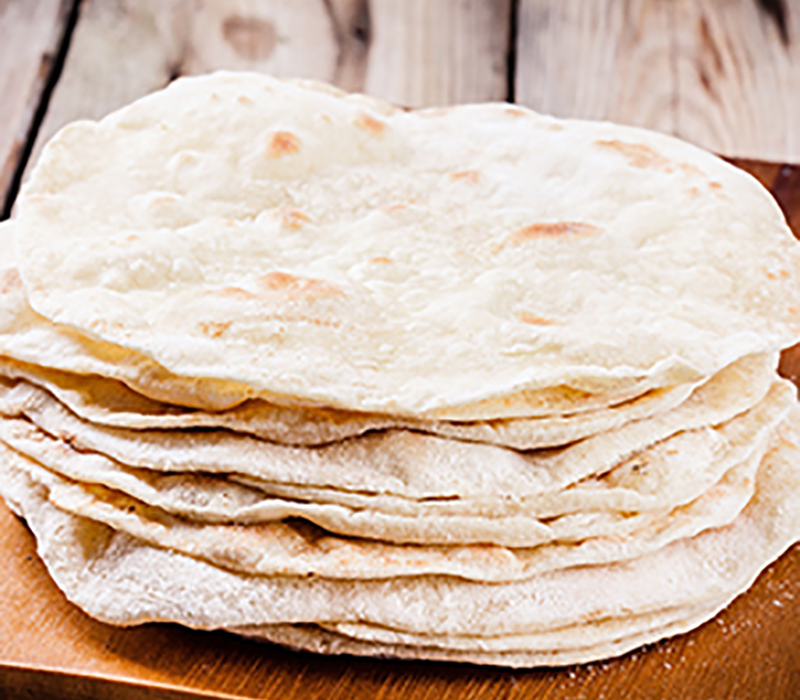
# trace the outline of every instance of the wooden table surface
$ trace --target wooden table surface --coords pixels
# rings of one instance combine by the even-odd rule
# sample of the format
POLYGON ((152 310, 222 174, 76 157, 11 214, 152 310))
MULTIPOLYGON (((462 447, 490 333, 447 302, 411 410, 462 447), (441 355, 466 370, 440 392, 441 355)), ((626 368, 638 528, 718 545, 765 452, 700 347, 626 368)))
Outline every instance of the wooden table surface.
MULTIPOLYGON (((17 698, 44 697, 76 699, 177 698, 181 697, 256 698, 295 700, 381 698, 385 700, 441 700, 541 698, 550 700, 615 698, 697 700, 725 699, 780 700, 800 698, 800 545, 795 547, 764 572, 754 587, 714 620, 695 631, 613 660, 563 669, 512 671, 428 662, 401 662, 301 654, 219 633, 205 633, 159 623, 125 630, 95 622, 67 602, 50 580, 35 553, 35 541, 25 527, 0 504, 0 697, 17 698)), ((798 233, 800 220, 800 168, 739 161, 772 189, 798 233)), ((799 348, 784 353, 780 371, 796 381, 800 373, 799 348)))

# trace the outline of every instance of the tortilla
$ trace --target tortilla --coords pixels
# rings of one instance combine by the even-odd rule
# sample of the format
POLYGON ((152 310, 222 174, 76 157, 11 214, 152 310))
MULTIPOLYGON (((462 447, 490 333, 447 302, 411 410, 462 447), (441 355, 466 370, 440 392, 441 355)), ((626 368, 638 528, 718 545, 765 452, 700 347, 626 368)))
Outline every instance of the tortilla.
POLYGON ((227 382, 273 397, 276 403, 307 402, 352 410, 442 418, 506 418, 523 392, 556 387, 611 394, 700 381, 745 355, 774 352, 800 340, 800 317, 792 301, 800 294, 800 251, 776 203, 752 177, 699 149, 668 136, 608 123, 555 120, 506 104, 465 105, 437 111, 408 112, 371 98, 341 93, 308 81, 282 81, 254 73, 222 73, 182 79, 102 119, 70 123, 49 142, 17 202, 16 259, 30 304, 41 315, 99 341, 137 351, 175 375, 227 382))
POLYGON ((491 585, 445 576, 425 576, 377 581, 338 581, 316 578, 244 575, 144 543, 93 521, 65 513, 47 501, 47 485, 36 482, 25 469, 16 468, 12 459, 4 462, 5 477, 0 483, 4 496, 23 514, 37 538, 39 551, 51 575, 68 598, 98 619, 125 625, 157 620, 175 621, 198 628, 236 627, 284 623, 336 623, 361 622, 418 635, 495 636, 533 633, 610 618, 651 613, 686 606, 712 605, 746 590, 761 570, 796 540, 800 531, 800 409, 794 409, 759 468, 755 495, 733 523, 674 542, 654 552, 629 561, 556 570, 523 581, 491 585))
MULTIPOLYGON (((22 379, 45 389, 74 413, 87 421, 103 425, 140 430, 149 429, 223 428, 278 443, 299 446, 318 446, 372 432, 394 428, 408 429, 442 437, 481 442, 519 449, 529 449, 556 446, 619 427, 629 422, 661 414, 679 405, 698 387, 696 383, 654 390, 619 404, 570 414, 462 423, 342 411, 330 409, 279 406, 254 398, 224 412, 208 412, 155 401, 133 391, 119 381, 103 377, 87 376, 44 368, 0 357, 0 376, 11 380, 22 379)), ((764 358, 764 364, 775 364, 771 358, 764 358)))
MULTIPOLYGON (((330 422, 342 424, 342 419, 364 420, 363 412, 333 410, 310 401, 258 392, 244 384, 207 377, 186 377, 174 374, 144 355, 117 345, 92 339, 69 326, 53 323, 33 310, 29 305, 15 261, 12 237, 17 222, 11 220, 0 223, 0 259, 6 267, 0 273, 0 355, 15 361, 10 366, 20 373, 19 363, 27 364, 25 378, 42 381, 72 404, 85 404, 86 393, 110 402, 109 411, 94 407, 100 415, 134 411, 174 415, 187 413, 186 408, 212 412, 226 411, 238 407, 233 419, 239 425, 246 425, 254 416, 269 412, 272 416, 272 433, 280 434, 282 424, 288 421, 291 426, 318 411, 330 422), (109 381, 122 385, 108 391, 109 381), (98 388, 95 376, 104 379, 98 388)), ((489 415, 499 418, 560 416, 607 408, 648 394, 649 386, 642 385, 625 390, 588 392, 564 385, 520 392, 495 400, 485 400, 438 417, 470 422, 489 415)), ((370 421, 382 420, 373 414, 370 421)))

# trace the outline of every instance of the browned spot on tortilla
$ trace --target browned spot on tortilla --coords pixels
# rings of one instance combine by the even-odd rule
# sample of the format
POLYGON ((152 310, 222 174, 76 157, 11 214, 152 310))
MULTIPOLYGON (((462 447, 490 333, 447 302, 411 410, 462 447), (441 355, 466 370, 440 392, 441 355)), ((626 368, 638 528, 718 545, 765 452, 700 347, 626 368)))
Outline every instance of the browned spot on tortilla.
POLYGON ((203 333, 213 338, 218 338, 224 334, 229 329, 233 322, 229 321, 227 322, 202 322, 199 324, 203 333))
POLYGON ((11 268, 3 271, 0 277, 0 294, 7 294, 11 292, 17 291, 23 288, 21 276, 16 268, 11 268))
POLYGON ((518 319, 524 323, 532 325, 554 325, 556 321, 547 318, 541 317, 526 311, 521 311, 516 314, 518 319))
POLYGON ((357 117, 354 122, 355 126, 369 132, 374 135, 379 135, 383 133, 386 128, 386 124, 383 122, 365 113, 363 113, 357 117))
POLYGON ((378 264, 391 264, 394 262, 390 258, 382 256, 378 256, 370 259, 370 262, 378 264))
POLYGON ((713 190, 719 190, 723 189, 723 185, 721 183, 714 181, 713 181, 709 183, 709 188, 713 190))
POLYGON ((789 448, 795 450, 799 449, 797 444, 793 442, 784 436, 780 436, 780 438, 771 445, 765 454, 770 455, 782 449, 789 448))
POLYGON ((696 166, 692 164, 688 163, 681 163, 677 165, 677 168, 686 174, 692 176, 698 176, 702 177, 704 174, 702 170, 696 166))
POLYGON ((131 234, 126 237, 127 242, 133 242, 137 240, 139 240, 139 236, 136 234, 131 234))
POLYGON ((786 278, 790 277, 790 272, 787 270, 782 268, 775 271, 763 268, 763 270, 768 279, 774 280, 782 278, 786 278))
POLYGON ((800 314, 800 308, 791 305, 787 307, 787 311, 792 315, 796 315, 800 314))
POLYGON ((217 101, 221 99, 219 94, 216 92, 212 92, 210 95, 210 99, 214 101, 217 101))
POLYGON ((700 194, 700 190, 696 187, 692 186, 694 187, 689 188, 689 193, 693 196, 697 196, 700 194))
POLYGON ((253 104, 253 101, 248 97, 244 95, 241 95, 237 97, 237 102, 244 105, 249 105, 253 104))
POLYGON ((546 129, 550 131, 556 132, 564 130, 564 126, 561 125, 556 123, 549 123, 551 124, 547 124, 546 129))
POLYGON ((794 449, 798 449, 798 445, 794 442, 785 437, 781 436, 778 442, 778 446, 787 447, 794 449))
POLYGON ((279 292, 290 299, 310 299, 339 296, 345 295, 339 288, 332 284, 323 280, 301 277, 278 271, 274 271, 261 276, 258 281, 260 286, 265 290, 271 292, 279 292))
POLYGON ((247 299, 256 299, 258 295, 239 287, 231 286, 216 290, 212 290, 211 293, 228 297, 237 297, 247 299))
POLYGON ((513 107, 505 108, 505 113, 513 117, 521 117, 526 116, 527 113, 523 110, 518 108, 513 107))
POLYGON ((271 55, 277 44, 277 33, 272 23, 263 19, 252 17, 245 17, 238 15, 232 15, 224 20, 222 27, 223 38, 239 56, 245 59, 263 61, 271 55))
POLYGON ((480 175, 479 171, 475 170, 465 170, 456 172, 450 174, 450 178, 454 180, 463 180, 467 181, 471 183, 478 183, 480 175))
POLYGON ((719 487, 712 487, 700 496, 695 502, 700 503, 711 503, 725 496, 727 492, 725 488, 719 487))
POLYGON ((300 150, 300 139, 295 135, 290 132, 284 131, 278 131, 273 134, 267 149, 267 158, 278 158, 296 153, 300 150))
POLYGON ((556 238, 568 236, 586 236, 595 234, 601 231, 599 227, 583 222, 544 222, 530 225, 515 231, 506 242, 515 245, 531 240, 543 238, 556 238))
POLYGON ((671 170, 670 161, 666 158, 655 151, 645 144, 624 142, 617 140, 601 140, 594 142, 599 146, 616 151, 625 157, 631 166, 641 168, 658 168, 671 170))
POLYGON ((168 194, 156 196, 151 200, 151 204, 160 205, 167 205, 175 203, 178 199, 176 196, 168 194))
POLYGON ((283 226, 292 229, 297 230, 301 228, 303 224, 310 221, 309 217, 303 213, 297 210, 287 209, 282 209, 277 212, 280 218, 283 226))

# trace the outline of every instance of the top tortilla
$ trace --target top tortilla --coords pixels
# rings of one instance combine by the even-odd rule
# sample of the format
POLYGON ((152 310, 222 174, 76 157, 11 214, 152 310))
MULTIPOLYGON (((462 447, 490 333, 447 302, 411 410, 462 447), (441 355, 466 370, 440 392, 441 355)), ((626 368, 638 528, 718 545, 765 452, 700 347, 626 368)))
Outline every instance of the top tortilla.
POLYGON ((800 252, 775 202, 751 177, 698 149, 667 136, 605 123, 555 120, 500 103, 406 113, 382 102, 307 82, 225 72, 181 80, 97 122, 76 122, 51 140, 18 203, 17 260, 31 305, 39 314, 94 338, 138 351, 176 375, 230 381, 281 401, 305 401, 348 409, 417 415, 456 415, 464 405, 472 418, 493 418, 506 398, 554 385, 603 394, 697 381, 746 354, 770 352, 799 340, 800 252))

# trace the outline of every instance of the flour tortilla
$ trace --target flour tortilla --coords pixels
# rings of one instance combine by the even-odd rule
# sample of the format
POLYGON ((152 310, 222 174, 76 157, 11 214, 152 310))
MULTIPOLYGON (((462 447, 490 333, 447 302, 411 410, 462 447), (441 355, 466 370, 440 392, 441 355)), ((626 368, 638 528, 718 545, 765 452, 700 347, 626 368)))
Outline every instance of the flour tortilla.
MULTIPOLYGON (((12 240, 15 220, 0 223, 0 299, 0 356, 5 356, 4 366, 13 368, 17 374, 49 386, 68 402, 92 412, 85 417, 95 420, 100 416, 121 421, 140 420, 130 412, 142 412, 159 416, 162 420, 191 421, 200 417, 185 409, 212 412, 235 410, 229 418, 235 426, 242 427, 252 423, 255 417, 268 413, 271 417, 262 430, 276 436, 284 433, 286 425, 293 430, 303 430, 307 440, 318 440, 315 426, 302 425, 310 413, 315 421, 327 419, 329 432, 346 420, 364 421, 364 412, 338 411, 294 398, 273 396, 268 392, 258 392, 242 384, 206 377, 185 377, 173 374, 146 356, 113 344, 95 340, 66 325, 53 323, 31 309, 16 266, 12 240), (116 382, 121 386, 109 389, 109 382, 116 382), (101 404, 114 410, 104 411, 95 399, 101 404), (20 363, 28 365, 22 371, 20 363)), ((625 391, 589 393, 565 385, 521 392, 495 400, 486 400, 437 417, 469 422, 486 418, 521 417, 526 418, 569 415, 603 409, 635 399, 648 393, 648 386, 643 384, 625 391)), ((132 427, 178 427, 163 423, 159 425, 128 425, 132 427)), ((372 414, 371 421, 387 420, 372 414)))
MULTIPOLYGON (((396 656, 410 658, 437 658, 437 654, 478 663, 491 663, 500 665, 527 666, 558 663, 559 658, 564 664, 590 661, 596 658, 606 658, 627 649, 695 626, 724 606, 725 602, 711 607, 704 605, 670 609, 642 615, 626 616, 558 628, 533 634, 501 637, 473 637, 444 639, 454 647, 461 641, 477 650, 507 640, 513 645, 541 646, 550 643, 555 649, 544 652, 518 652, 514 654, 478 651, 469 652, 437 649, 443 640, 440 636, 429 638, 426 643, 434 648, 414 647, 391 647, 383 644, 373 645, 340 636, 312 625, 249 625, 231 629, 235 633, 258 639, 270 639, 292 646, 325 653, 355 653, 378 656, 396 656), (671 619, 681 619, 681 623, 674 623, 665 627, 658 625, 671 619), (576 638, 581 642, 573 648, 576 638)), ((407 637, 409 633, 393 632, 407 637)))
POLYGON ((644 528, 657 530, 666 511, 704 496, 725 473, 741 463, 759 459, 767 436, 795 402, 791 390, 778 382, 774 395, 746 413, 721 426, 680 433, 604 473, 563 490, 542 494, 532 501, 510 502, 507 496, 495 508, 483 501, 413 501, 346 494, 325 494, 316 501, 279 497, 289 487, 254 481, 249 487, 226 475, 160 473, 119 464, 99 453, 86 453, 50 437, 25 420, 4 419, 0 424, 0 439, 14 449, 70 480, 101 485, 173 514, 203 522, 255 524, 297 516, 335 533, 400 542, 452 544, 492 542, 514 547, 531 546, 554 541, 579 541, 589 537, 626 537, 644 528), (541 511, 551 517, 544 523, 537 514, 541 511))
MULTIPOLYGON (((691 395, 697 383, 653 390, 631 400, 604 408, 572 414, 463 423, 416 419, 376 414, 366 414, 328 409, 277 406, 260 400, 251 400, 224 412, 199 411, 154 401, 134 392, 119 381, 94 376, 84 376, 40 367, 0 357, 0 376, 11 380, 22 379, 45 389, 78 416, 88 421, 114 427, 145 429, 223 428, 278 443, 299 446, 318 446, 371 432, 395 428, 409 429, 442 437, 487 443, 518 449, 531 449, 561 445, 671 410, 691 395)), ((767 364, 774 362, 765 358, 767 364)))
MULTIPOLYGON (((80 420, 45 393, 30 385, 0 386, 0 413, 26 416, 46 432, 84 451, 100 452, 125 465, 175 472, 239 473, 265 482, 321 487, 368 494, 385 493, 418 500, 456 497, 490 503, 496 498, 503 513, 524 497, 561 489, 591 475, 602 473, 652 444, 678 433, 724 422, 758 404, 769 390, 785 405, 793 388, 782 379, 770 390, 773 375, 763 356, 742 359, 697 389, 687 401, 665 415, 628 424, 614 431, 598 435, 558 450, 523 453, 494 446, 454 441, 395 429, 315 449, 286 447, 223 431, 152 431, 105 428, 80 420)), ((447 507, 433 501, 431 507, 447 507)))
POLYGON ((38 313, 87 336, 135 350, 177 375, 227 381, 273 395, 278 403, 304 401, 353 410, 444 418, 466 411, 476 418, 498 418, 507 398, 551 386, 610 393, 694 382, 711 375, 743 355, 776 351, 800 340, 800 318, 793 300, 800 296, 800 250, 773 198, 751 176, 700 149, 668 136, 608 123, 557 120, 503 104, 466 105, 438 111, 406 112, 376 100, 332 92, 323 85, 223 72, 178 81, 96 122, 74 122, 50 140, 18 200, 15 238, 17 261, 30 303, 38 313))
MULTIPOLYGON (((692 619, 712 617, 731 600, 726 599, 711 605, 689 606, 667 609, 651 613, 600 620, 592 623, 575 625, 527 635, 509 635, 492 637, 417 635, 362 623, 349 623, 319 624, 319 628, 355 640, 381 645, 408 646, 420 649, 442 649, 466 652, 493 653, 519 652, 534 653, 551 653, 555 650, 575 650, 595 647, 599 645, 646 634, 660 633, 663 628, 692 619)), ((244 629, 251 634, 268 630, 256 628, 244 629)))
POLYGON ((581 519, 586 527, 596 511, 637 512, 675 506, 696 498, 713 484, 731 466, 746 458, 784 416, 795 402, 793 388, 780 381, 761 403, 747 412, 717 426, 681 431, 597 472, 572 481, 557 479, 558 474, 550 474, 550 484, 540 484, 540 490, 522 495, 514 492, 500 493, 494 498, 476 495, 415 498, 391 493, 366 493, 362 491, 268 482, 235 474, 229 476, 230 481, 262 490, 274 497, 315 503, 334 504, 357 510, 367 510, 419 518, 462 516, 468 515, 494 518, 517 514, 535 515, 541 518, 563 517, 558 521, 563 525, 565 513, 577 532, 581 519))
MULTIPOLYGON (((507 652, 483 651, 481 643, 476 641, 473 650, 442 648, 430 644, 422 646, 376 643, 354 639, 314 625, 268 625, 229 631, 254 639, 277 643, 297 650, 325 654, 348 655, 415 660, 433 660, 521 668, 550 667, 580 664, 617 657, 645 645, 695 629, 712 618, 731 601, 726 601, 717 605, 662 626, 648 628, 643 632, 617 637, 591 645, 545 651, 531 651, 519 650, 507 652)), ((654 615, 637 617, 630 626, 643 627, 654 615)), ((624 619, 611 628, 612 633, 629 625, 624 619)), ((551 636, 559 637, 557 632, 551 636)))
POLYGON ((281 623, 326 623, 361 622, 415 634, 433 635, 496 636, 533 633, 610 618, 651 613, 673 607, 710 605, 746 590, 761 570, 800 537, 800 409, 794 409, 786 425, 777 431, 776 441, 759 469, 756 493, 741 514, 728 526, 705 531, 634 560, 605 565, 578 567, 549 572, 521 582, 489 585, 439 575, 376 581, 334 581, 322 578, 264 577, 238 574, 180 554, 153 547, 87 519, 69 515, 47 502, 47 486, 35 483, 26 471, 6 461, 0 486, 6 499, 25 517, 37 538, 39 552, 54 579, 69 599, 100 620, 126 625, 164 619, 200 628, 236 627, 281 623))
POLYGON ((105 470, 102 478, 106 486, 76 481, 82 473, 51 473, 10 453, 8 449, 0 447, 0 458, 15 462, 38 482, 48 485, 48 500, 62 510, 100 522, 150 544, 174 550, 235 571, 264 575, 321 576, 325 578, 372 579, 429 574, 446 574, 472 580, 495 582, 525 579, 548 570, 628 559, 659 549, 670 542, 733 521, 752 496, 756 473, 765 449, 756 449, 744 462, 730 469, 710 490, 685 506, 641 515, 632 514, 597 517, 594 523, 581 523, 567 543, 559 542, 528 549, 514 549, 482 544, 466 546, 411 546, 339 537, 298 519, 249 525, 209 524, 203 514, 216 501, 235 500, 233 490, 221 483, 207 493, 208 479, 190 477, 192 484, 176 484, 169 477, 105 470))

